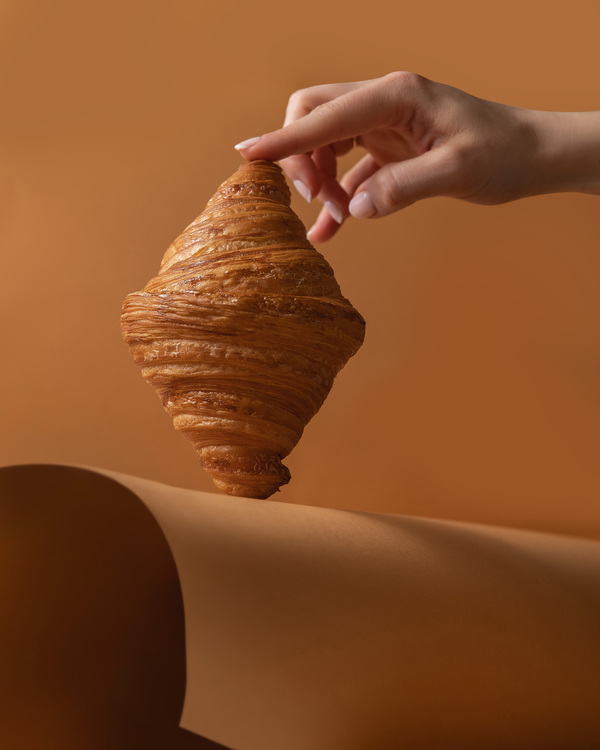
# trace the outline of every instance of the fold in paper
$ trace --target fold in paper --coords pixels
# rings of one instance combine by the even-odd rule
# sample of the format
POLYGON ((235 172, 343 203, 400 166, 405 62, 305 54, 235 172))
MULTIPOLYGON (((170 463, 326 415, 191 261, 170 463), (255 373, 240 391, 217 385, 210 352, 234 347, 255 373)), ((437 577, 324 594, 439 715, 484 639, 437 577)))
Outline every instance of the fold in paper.
MULTIPOLYGON (((142 515, 147 508, 159 525, 179 576, 185 617, 185 660, 187 684, 180 723, 182 728, 236 750, 344 750, 416 748, 432 750, 590 748, 600 745, 597 704, 600 693, 600 544, 589 540, 474 525, 379 514, 350 512, 201 493, 99 470, 41 466, 10 468, 17 484, 33 473, 40 488, 51 474, 55 486, 68 486, 76 477, 100 488, 116 529, 125 487, 128 503, 142 515)), ((145 592, 135 607, 155 613, 165 580, 144 569, 134 590, 145 592)), ((44 492, 30 514, 21 508, 17 527, 36 524, 43 539, 44 492)), ((69 549, 72 519, 65 513, 55 547, 69 549)), ((126 534, 130 560, 135 560, 138 541, 133 520, 126 534)), ((148 613, 137 621, 141 638, 149 621, 148 613)), ((175 603, 157 608, 167 617, 175 603)), ((120 565, 112 571, 118 589, 120 565)), ((34 693, 30 711, 36 713, 34 693)))

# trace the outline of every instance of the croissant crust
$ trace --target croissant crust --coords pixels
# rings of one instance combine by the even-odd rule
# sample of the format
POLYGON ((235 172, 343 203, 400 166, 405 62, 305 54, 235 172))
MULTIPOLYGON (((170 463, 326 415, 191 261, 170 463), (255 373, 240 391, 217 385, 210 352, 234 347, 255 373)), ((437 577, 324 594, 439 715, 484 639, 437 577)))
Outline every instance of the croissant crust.
POLYGON ((342 295, 328 262, 309 244, 303 224, 290 208, 290 193, 280 168, 270 161, 249 161, 218 188, 201 215, 193 221, 166 251, 158 273, 141 291, 130 294, 124 302, 121 319, 123 336, 145 379, 154 386, 175 425, 193 444, 198 457, 219 488, 230 494, 266 499, 291 477, 282 460, 296 445, 306 424, 323 404, 336 375, 363 342, 365 325, 363 318, 342 295))

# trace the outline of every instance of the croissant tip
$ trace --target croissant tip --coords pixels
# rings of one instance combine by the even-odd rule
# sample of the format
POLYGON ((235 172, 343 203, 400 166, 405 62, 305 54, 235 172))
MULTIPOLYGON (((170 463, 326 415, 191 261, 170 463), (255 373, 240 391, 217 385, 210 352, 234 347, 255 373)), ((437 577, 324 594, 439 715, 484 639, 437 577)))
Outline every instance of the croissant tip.
MULTIPOLYGON (((233 484, 229 482, 213 476, 213 481, 216 487, 228 495, 253 499, 265 500, 271 497, 276 493, 281 492, 281 485, 270 485, 266 487, 262 486, 257 487, 253 484, 233 484)), ((290 479, 286 479, 282 484, 287 484, 290 479)))

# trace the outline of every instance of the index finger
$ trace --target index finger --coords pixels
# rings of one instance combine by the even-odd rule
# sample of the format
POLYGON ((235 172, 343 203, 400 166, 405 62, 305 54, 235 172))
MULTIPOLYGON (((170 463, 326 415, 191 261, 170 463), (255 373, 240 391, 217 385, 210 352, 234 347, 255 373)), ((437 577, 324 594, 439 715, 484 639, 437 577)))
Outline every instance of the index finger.
POLYGON ((398 103, 386 87, 381 85, 381 79, 377 79, 327 102, 319 105, 307 114, 277 130, 262 136, 241 150, 245 158, 250 160, 261 159, 276 161, 297 154, 306 154, 318 148, 361 135, 375 128, 390 122, 398 107, 398 103))

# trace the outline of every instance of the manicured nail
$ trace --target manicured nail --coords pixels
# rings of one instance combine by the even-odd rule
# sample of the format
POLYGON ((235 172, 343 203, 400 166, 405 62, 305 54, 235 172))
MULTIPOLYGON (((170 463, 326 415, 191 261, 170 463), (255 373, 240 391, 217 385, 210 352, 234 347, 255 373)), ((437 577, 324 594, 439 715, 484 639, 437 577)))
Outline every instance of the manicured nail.
POLYGON ((300 180, 298 179, 293 181, 294 186, 300 195, 309 203, 310 203, 312 199, 312 195, 310 190, 308 186, 300 180))
POLYGON ((325 201, 324 206, 331 216, 338 224, 342 224, 343 220, 343 215, 341 210, 336 204, 331 201, 325 201))
POLYGON ((314 224, 313 226, 311 226, 307 232, 307 237, 310 241, 311 238, 311 234, 313 233, 315 226, 314 228, 314 224))
POLYGON ((349 211, 352 216, 356 218, 368 218, 373 216, 376 212, 376 208, 367 192, 361 192, 352 198, 349 204, 349 211))
POLYGON ((234 148, 239 151, 244 150, 256 144, 260 140, 261 136, 253 137, 243 141, 235 145, 234 148))

